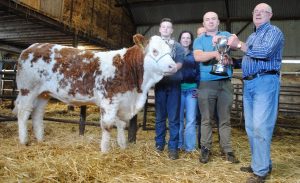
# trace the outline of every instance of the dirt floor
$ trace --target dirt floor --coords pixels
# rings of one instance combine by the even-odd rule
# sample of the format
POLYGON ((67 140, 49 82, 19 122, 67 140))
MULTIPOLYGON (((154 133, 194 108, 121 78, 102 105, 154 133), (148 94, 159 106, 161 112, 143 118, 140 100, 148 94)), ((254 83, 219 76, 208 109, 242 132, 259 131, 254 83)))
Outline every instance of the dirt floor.
MULTIPOLYGON (((29 130, 30 142, 29 146, 20 145, 18 141, 18 132, 16 120, 9 122, 0 122, 0 182, 119 182, 184 182, 188 183, 193 182, 244 182, 250 174, 241 172, 238 168, 249 165, 251 159, 247 137, 245 131, 241 128, 232 128, 232 141, 235 153, 242 163, 236 164, 231 164, 225 161, 220 155, 216 131, 215 129, 211 161, 206 165, 199 163, 199 151, 191 153, 180 152, 180 158, 177 160, 169 160, 167 151, 160 153, 156 152, 154 148, 154 139, 155 135, 153 130, 144 131, 140 128, 137 134, 137 142, 134 144, 129 144, 128 148, 124 150, 119 149, 116 142, 116 129, 113 130, 112 139, 112 149, 108 154, 104 154, 99 151, 100 128, 95 126, 87 126, 85 132, 85 136, 79 136, 78 124, 67 124, 45 121, 45 142, 37 143, 32 133, 31 121, 29 121, 29 130)), ((278 183, 300 183, 300 129, 292 129, 276 128, 273 139, 272 148, 273 169, 272 174, 268 177, 267 182, 278 183)), ((76 108, 74 112, 66 112, 66 106, 52 104, 47 110, 46 116, 74 119, 78 119, 78 109, 76 108)), ((89 108, 88 113, 88 120, 98 120, 98 110, 94 108, 89 108)), ((9 110, 3 105, 0 106, 0 114, 11 115, 9 110)), ((138 123, 141 123, 141 115, 139 115, 138 123)))

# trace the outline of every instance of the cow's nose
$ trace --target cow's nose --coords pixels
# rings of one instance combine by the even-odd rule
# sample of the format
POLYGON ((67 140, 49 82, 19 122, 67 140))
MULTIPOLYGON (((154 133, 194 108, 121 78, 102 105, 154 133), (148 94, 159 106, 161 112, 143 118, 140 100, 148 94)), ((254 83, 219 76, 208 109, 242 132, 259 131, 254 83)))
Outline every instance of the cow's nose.
POLYGON ((176 64, 173 64, 169 65, 170 72, 172 73, 176 73, 177 72, 177 68, 176 64))

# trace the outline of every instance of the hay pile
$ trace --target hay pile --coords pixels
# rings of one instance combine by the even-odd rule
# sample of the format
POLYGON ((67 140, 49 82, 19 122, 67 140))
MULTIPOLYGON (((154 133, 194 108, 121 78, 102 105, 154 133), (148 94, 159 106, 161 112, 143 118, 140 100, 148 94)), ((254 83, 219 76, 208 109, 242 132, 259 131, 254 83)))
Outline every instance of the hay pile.
MULTIPOLYGON (((113 130, 112 139, 112 148, 109 154, 104 154, 99 151, 100 128, 93 126, 86 126, 85 136, 78 136, 78 125, 49 122, 45 122, 45 141, 37 144, 32 134, 31 121, 29 125, 30 146, 21 146, 18 141, 17 122, 0 122, 0 182, 188 182, 244 182, 250 174, 239 172, 240 166, 248 165, 250 158, 248 142, 245 132, 240 129, 233 129, 232 133, 233 145, 236 154, 241 161, 241 164, 231 164, 223 160, 219 153, 218 142, 216 142, 217 134, 214 132, 214 147, 212 151, 213 154, 210 162, 204 165, 199 163, 199 152, 187 154, 183 152, 180 153, 180 159, 174 161, 169 159, 166 151, 161 154, 157 153, 154 149, 154 131, 143 131, 139 128, 136 144, 130 144, 126 150, 120 150, 116 142, 116 129, 113 130)), ((288 129, 276 129, 276 133, 274 138, 272 147, 273 167, 272 175, 269 177, 268 182, 299 182, 300 178, 300 131, 288 129)), ((4 112, 9 113, 10 112, 1 105, 0 113, 4 112)), ((53 106, 54 111, 59 110, 60 106, 53 106)), ((48 108, 48 114, 55 114, 48 108)), ((59 115, 67 116, 65 113, 59 115)), ((78 119, 76 116, 70 118, 78 119)), ((65 110, 66 106, 61 107, 65 110)))

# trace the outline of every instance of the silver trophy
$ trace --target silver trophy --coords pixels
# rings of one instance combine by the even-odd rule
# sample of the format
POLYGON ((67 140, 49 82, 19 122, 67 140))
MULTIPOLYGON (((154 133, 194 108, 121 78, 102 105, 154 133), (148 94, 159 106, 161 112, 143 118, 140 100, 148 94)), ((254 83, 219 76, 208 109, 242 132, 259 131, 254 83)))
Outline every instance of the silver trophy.
POLYGON ((212 74, 222 76, 228 76, 227 70, 227 66, 223 65, 223 60, 225 55, 226 55, 230 48, 227 44, 228 40, 228 38, 226 37, 221 37, 217 39, 216 48, 217 50, 220 54, 220 59, 216 65, 215 63, 212 67, 212 71, 211 69, 210 74, 212 74))

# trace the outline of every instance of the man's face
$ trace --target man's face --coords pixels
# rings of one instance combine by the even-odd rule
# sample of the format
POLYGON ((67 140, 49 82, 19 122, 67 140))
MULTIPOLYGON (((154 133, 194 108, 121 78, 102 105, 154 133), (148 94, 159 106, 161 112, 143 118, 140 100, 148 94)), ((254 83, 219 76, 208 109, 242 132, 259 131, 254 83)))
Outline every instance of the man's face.
POLYGON ((254 23, 256 27, 258 27, 263 24, 270 21, 270 20, 272 16, 271 8, 267 5, 263 3, 259 4, 255 7, 255 8, 252 13, 253 13, 253 23, 254 23))
POLYGON ((203 18, 203 25, 207 32, 213 32, 218 31, 219 21, 217 14, 213 12, 209 12, 205 14, 203 18))
POLYGON ((162 22, 160 25, 159 31, 161 35, 161 37, 166 38, 170 38, 172 33, 173 33, 173 27, 171 22, 164 21, 166 22, 162 22))

